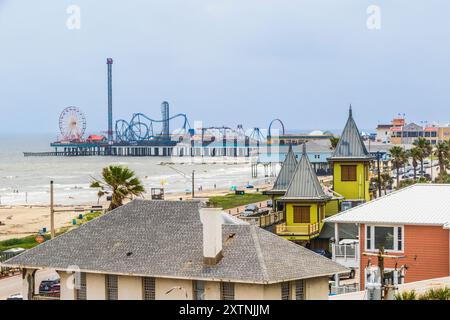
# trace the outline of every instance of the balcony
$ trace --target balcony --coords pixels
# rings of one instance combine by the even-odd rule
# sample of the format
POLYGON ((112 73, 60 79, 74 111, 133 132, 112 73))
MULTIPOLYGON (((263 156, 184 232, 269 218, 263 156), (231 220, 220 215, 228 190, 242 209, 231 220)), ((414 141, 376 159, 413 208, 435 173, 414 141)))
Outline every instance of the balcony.
POLYGON ((359 268, 359 243, 354 243, 350 244, 332 244, 332 260, 348 268, 353 268, 351 269, 359 268))
POLYGON ((301 226, 288 226, 284 223, 282 224, 278 224, 276 227, 276 234, 282 236, 306 236, 310 238, 317 236, 320 232, 321 228, 319 223, 310 224, 306 224, 301 226))

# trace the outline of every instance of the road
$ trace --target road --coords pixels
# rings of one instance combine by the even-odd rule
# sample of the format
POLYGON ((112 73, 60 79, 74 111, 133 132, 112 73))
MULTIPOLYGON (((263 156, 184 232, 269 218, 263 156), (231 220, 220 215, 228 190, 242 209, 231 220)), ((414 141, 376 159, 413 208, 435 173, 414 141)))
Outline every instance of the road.
MULTIPOLYGON (((0 300, 4 300, 10 296, 14 294, 22 293, 22 276, 20 275, 6 278, 0 280, 0 300)), ((41 270, 36 272, 36 283, 35 287, 36 291, 35 293, 38 293, 40 281, 48 279, 52 279, 58 276, 55 271, 51 270, 41 270)))

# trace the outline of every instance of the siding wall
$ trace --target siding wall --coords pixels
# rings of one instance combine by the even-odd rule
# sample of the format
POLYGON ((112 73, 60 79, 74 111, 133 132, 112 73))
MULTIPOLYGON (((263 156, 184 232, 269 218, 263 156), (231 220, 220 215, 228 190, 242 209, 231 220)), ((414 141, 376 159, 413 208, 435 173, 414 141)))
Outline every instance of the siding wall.
POLYGON ((86 276, 86 292, 87 300, 105 300, 106 296, 105 278, 105 274, 97 274, 87 273, 86 276))
POLYGON ((142 300, 143 296, 143 290, 142 279, 141 277, 127 276, 118 276, 118 300, 142 300))
POLYGON ((315 278, 306 280, 305 286, 306 294, 306 300, 328 300, 329 286, 329 281, 328 277, 323 277, 319 278, 315 278))
MULTIPOLYGON (((399 265, 408 264, 408 269, 404 278, 405 283, 449 276, 449 230, 438 226, 420 226, 406 225, 404 228, 404 253, 391 253, 395 255, 404 255, 407 257, 399 260, 399 265)), ((361 289, 364 290, 364 269, 368 262, 368 257, 361 254, 365 251, 365 225, 360 225, 360 236, 361 266, 360 270, 361 274, 361 289)), ((385 259, 385 268, 395 268, 395 259, 385 259)), ((377 257, 372 257, 373 264, 377 264, 377 257)))
MULTIPOLYGON (((156 300, 193 300, 192 281, 188 280, 157 278, 155 282, 156 296, 156 300), (166 292, 175 287, 181 287, 186 290, 175 289, 167 295, 166 292)), ((281 299, 281 283, 267 285, 253 284, 235 283, 235 300, 277 300, 281 299)), ((118 296, 119 300, 142 300, 142 279, 139 277, 127 276, 118 276, 118 296)), ((306 300, 324 300, 328 299, 328 277, 323 277, 305 280, 306 300)), ((87 300, 105 300, 105 275, 101 274, 86 274, 87 296, 87 300)), ((205 300, 219 300, 221 296, 220 293, 220 282, 207 281, 205 284, 205 300)), ((67 285, 70 281, 70 275, 65 273, 61 273, 61 300, 74 300, 74 290, 67 285)), ((291 288, 291 298, 295 300, 295 285, 292 281, 291 288)))

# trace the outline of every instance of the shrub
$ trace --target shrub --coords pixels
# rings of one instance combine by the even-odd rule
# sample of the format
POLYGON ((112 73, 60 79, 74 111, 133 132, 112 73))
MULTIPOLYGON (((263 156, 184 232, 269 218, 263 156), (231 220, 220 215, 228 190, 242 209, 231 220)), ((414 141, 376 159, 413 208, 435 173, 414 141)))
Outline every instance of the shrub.
POLYGON ((417 300, 417 295, 414 289, 410 291, 405 291, 401 293, 395 294, 395 300, 417 300))
POLYGON ((450 298, 450 288, 444 287, 445 288, 430 289, 425 293, 419 297, 419 300, 449 300, 450 298))

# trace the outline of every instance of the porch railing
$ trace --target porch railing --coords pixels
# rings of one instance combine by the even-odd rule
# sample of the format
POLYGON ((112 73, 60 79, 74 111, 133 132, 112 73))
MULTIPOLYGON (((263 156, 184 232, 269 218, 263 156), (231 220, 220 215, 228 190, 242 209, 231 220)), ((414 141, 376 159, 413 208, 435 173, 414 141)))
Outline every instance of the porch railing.
POLYGON ((320 223, 316 223, 300 226, 288 226, 284 223, 283 223, 276 226, 276 233, 280 235, 314 235, 319 233, 320 231, 320 223))
POLYGON ((333 258, 340 259, 352 259, 357 260, 359 257, 359 246, 358 242, 353 244, 333 244, 332 247, 333 258))
POLYGON ((284 213, 281 211, 277 212, 273 212, 266 215, 250 217, 247 217, 239 216, 240 219, 249 223, 253 225, 256 225, 260 227, 267 227, 283 220, 284 218, 284 213))

